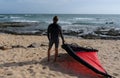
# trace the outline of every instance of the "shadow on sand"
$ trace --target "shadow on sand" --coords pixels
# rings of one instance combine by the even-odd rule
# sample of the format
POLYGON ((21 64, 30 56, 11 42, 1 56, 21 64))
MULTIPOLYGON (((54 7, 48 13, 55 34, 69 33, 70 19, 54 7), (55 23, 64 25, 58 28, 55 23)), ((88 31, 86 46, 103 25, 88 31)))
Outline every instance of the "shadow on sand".
MULTIPOLYGON (((44 66, 48 67, 50 70, 63 73, 64 74, 68 74, 70 76, 75 76, 79 78, 102 78, 102 77, 96 74, 92 71, 87 68, 83 65, 82 65, 67 54, 59 54, 59 56, 57 62, 53 62, 53 60, 52 58, 51 62, 47 62, 47 57, 42 59, 39 61, 34 60, 30 61, 18 62, 14 62, 8 63, 0 64, 0 67, 6 67, 19 66, 32 65, 35 64, 33 65, 38 64, 42 64, 44 66)), ((50 57, 53 58, 55 57, 53 56, 50 57)))

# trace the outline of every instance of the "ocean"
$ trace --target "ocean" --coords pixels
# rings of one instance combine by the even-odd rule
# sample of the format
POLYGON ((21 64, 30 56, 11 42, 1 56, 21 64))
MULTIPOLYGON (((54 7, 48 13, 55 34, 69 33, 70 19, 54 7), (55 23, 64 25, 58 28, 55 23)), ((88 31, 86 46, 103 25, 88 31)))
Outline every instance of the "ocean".
POLYGON ((102 28, 120 30, 120 15, 118 14, 0 14, 0 23, 9 23, 7 22, 14 23, 29 23, 32 25, 28 26, 26 26, 30 24, 24 24, 26 25, 21 27, 14 26, 10 26, 4 27, 0 25, 0 29, 2 33, 2 30, 11 31, 11 32, 28 33, 33 33, 37 32, 41 30, 46 30, 49 24, 52 23, 52 19, 54 16, 58 16, 59 20, 58 22, 60 26, 61 26, 63 30, 79 32, 79 31, 83 31, 81 32, 85 34, 87 33, 91 33, 101 27, 102 28))

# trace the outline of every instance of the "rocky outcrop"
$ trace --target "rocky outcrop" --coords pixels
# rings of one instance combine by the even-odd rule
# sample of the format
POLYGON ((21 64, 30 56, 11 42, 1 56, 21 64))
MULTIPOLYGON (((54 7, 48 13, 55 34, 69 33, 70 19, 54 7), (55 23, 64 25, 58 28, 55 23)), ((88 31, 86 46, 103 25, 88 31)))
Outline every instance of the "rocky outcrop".
POLYGON ((35 26, 39 25, 39 22, 0 22, 0 28, 3 27, 1 28, 10 27, 20 27, 31 26, 35 26))

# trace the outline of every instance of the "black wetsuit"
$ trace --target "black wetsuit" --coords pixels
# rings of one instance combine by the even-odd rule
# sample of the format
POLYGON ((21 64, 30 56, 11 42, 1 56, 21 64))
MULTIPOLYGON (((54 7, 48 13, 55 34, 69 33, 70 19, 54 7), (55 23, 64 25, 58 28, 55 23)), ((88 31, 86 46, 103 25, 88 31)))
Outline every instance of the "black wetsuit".
POLYGON ((49 25, 47 30, 47 34, 49 41, 49 48, 51 48, 55 42, 55 48, 58 48, 59 44, 59 34, 61 37, 63 41, 64 39, 63 38, 62 31, 61 27, 57 24, 55 23, 53 23, 49 25))

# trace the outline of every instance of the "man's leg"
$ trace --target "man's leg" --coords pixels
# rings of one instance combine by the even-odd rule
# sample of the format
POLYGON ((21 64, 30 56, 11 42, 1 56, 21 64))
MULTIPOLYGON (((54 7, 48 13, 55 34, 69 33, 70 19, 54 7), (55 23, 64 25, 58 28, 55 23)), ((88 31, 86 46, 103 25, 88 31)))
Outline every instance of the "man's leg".
POLYGON ((50 61, 50 52, 51 48, 48 48, 48 61, 50 61))
POLYGON ((54 62, 56 62, 58 55, 58 48, 55 48, 55 57, 54 62))
POLYGON ((55 41, 55 55, 54 62, 56 62, 58 55, 58 51, 59 43, 59 39, 55 41))
POLYGON ((48 63, 50 60, 50 51, 53 45, 53 42, 51 40, 49 43, 48 54, 48 63))

